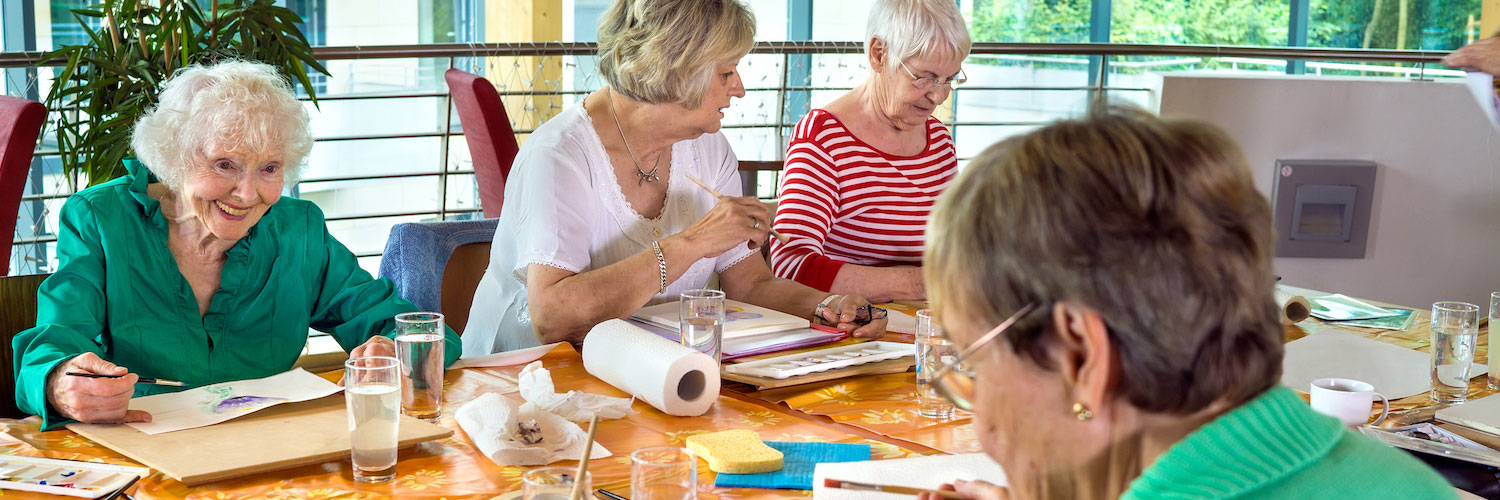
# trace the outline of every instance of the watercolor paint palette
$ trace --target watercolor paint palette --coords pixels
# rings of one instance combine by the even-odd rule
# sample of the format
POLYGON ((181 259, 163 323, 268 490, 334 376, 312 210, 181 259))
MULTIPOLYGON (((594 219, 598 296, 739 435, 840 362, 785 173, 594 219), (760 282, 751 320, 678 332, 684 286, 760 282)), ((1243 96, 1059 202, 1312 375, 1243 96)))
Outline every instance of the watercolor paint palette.
POLYGON ((7 455, 0 457, 0 488, 86 498, 98 498, 120 489, 138 477, 144 477, 150 470, 146 468, 116 465, 111 464, 7 455))
POLYGON ((731 373, 780 379, 862 364, 900 358, 906 356, 914 356, 915 350, 912 344, 875 341, 816 350, 725 366, 724 370, 731 373))

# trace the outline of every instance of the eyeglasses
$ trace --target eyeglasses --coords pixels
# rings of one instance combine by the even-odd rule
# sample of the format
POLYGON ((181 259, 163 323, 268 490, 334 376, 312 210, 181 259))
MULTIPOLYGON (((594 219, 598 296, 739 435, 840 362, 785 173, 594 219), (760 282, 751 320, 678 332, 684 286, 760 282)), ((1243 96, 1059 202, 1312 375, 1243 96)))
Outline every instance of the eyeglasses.
MULTIPOLYGON (((951 361, 945 361, 937 372, 929 379, 933 389, 940 395, 951 402, 957 409, 972 412, 975 383, 973 370, 962 365, 964 361, 1015 323, 1038 307, 1038 303, 1030 303, 1013 314, 1008 318, 962 351, 951 361)), ((945 329, 943 336, 948 337, 945 329)))
POLYGON ((966 74, 961 68, 958 74, 950 78, 944 79, 936 77, 917 77, 904 63, 904 61, 897 62, 912 80, 913 85, 924 91, 932 91, 940 85, 952 89, 956 89, 967 81, 966 74))

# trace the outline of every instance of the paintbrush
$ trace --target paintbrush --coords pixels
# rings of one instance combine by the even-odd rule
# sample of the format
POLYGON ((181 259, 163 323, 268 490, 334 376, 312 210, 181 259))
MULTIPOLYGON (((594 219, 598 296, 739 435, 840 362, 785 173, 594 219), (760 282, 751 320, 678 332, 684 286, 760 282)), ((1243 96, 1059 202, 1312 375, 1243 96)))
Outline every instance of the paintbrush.
POLYGON ((596 415, 591 418, 588 434, 588 438, 579 461, 578 468, 574 477, 574 484, 569 497, 572 500, 582 500, 588 481, 585 480, 588 464, 595 438, 598 420, 598 416, 596 415))
MULTIPOLYGON (((691 174, 683 174, 690 180, 717 198, 727 198, 702 181, 691 174)), ((783 244, 787 243, 789 238, 781 233, 773 229, 770 229, 770 234, 783 244)))
MULTIPOLYGON (((149 377, 139 377, 137 383, 144 384, 171 386, 185 386, 185 383, 179 381, 149 377)), ((111 375, 90 373, 74 372, 66 372, 65 375, 72 376, 90 378, 119 378, 124 377, 121 375, 111 375)))
POLYGON ((963 499, 966 498, 952 491, 933 490, 900 486, 865 483, 824 478, 824 487, 843 489, 875 491, 898 494, 917 495, 924 493, 932 493, 948 499, 963 499))

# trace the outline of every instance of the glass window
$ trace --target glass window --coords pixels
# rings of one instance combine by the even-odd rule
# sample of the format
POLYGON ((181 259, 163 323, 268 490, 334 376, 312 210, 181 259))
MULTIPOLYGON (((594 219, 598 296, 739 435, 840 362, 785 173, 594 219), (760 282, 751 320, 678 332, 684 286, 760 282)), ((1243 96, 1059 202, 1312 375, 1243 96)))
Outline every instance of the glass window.
POLYGON ((1460 47, 1481 36, 1479 20, 1481 11, 1481 0, 1311 0, 1309 45, 1320 47, 1425 50, 1450 50, 1460 47))
POLYGON ((1090 0, 975 0, 970 17, 971 38, 976 42, 1079 43, 1090 41, 1090 0))
POLYGON ((1268 46, 1287 46, 1290 9, 1288 0, 1199 0, 1190 2, 1179 0, 1114 0, 1111 14, 1111 43, 1193 44, 1268 46))

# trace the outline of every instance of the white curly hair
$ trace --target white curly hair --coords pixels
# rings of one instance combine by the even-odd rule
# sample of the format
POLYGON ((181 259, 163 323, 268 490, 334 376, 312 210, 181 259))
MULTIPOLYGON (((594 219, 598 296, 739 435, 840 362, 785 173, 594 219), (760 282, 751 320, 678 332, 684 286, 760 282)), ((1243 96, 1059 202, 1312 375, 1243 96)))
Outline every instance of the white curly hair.
POLYGON ((140 160, 170 189, 177 191, 195 165, 207 165, 209 151, 263 153, 280 149, 282 166, 287 186, 295 183, 312 145, 308 114, 293 93, 290 84, 270 65, 254 61, 229 60, 207 66, 193 65, 180 70, 164 84, 157 105, 138 121, 134 129, 131 144, 140 160))

